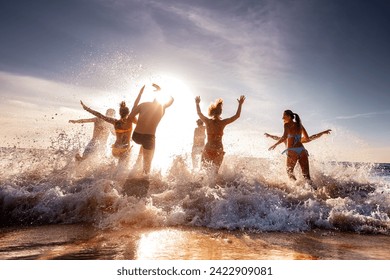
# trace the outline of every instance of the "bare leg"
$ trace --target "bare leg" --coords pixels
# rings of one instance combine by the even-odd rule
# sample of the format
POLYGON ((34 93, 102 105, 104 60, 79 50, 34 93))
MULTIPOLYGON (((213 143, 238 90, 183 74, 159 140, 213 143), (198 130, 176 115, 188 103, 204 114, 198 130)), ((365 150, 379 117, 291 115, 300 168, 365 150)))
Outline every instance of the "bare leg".
POLYGON ((217 156, 214 160, 214 164, 216 168, 216 173, 218 174, 220 167, 222 164, 225 152, 221 151, 222 152, 219 152, 217 156))
POLYGON ((192 155, 192 163, 193 169, 198 169, 199 167, 202 156, 202 149, 197 148, 199 149, 195 150, 193 148, 192 155))
POLYGON ((143 171, 145 174, 149 174, 151 169, 151 165, 154 154, 154 149, 152 150, 143 149, 143 171))
POLYGON ((296 164, 298 160, 298 157, 295 152, 289 151, 288 152, 288 153, 286 161, 286 165, 287 173, 290 179, 294 180, 295 182, 296 178, 294 175, 294 169, 296 164))
POLYGON ((141 170, 141 166, 143 159, 143 148, 141 145, 140 148, 139 152, 135 165, 135 169, 137 172, 141 170))
POLYGON ((299 163, 302 170, 302 173, 305 179, 309 181, 311 180, 310 176, 309 163, 308 156, 306 152, 303 152, 300 157, 299 159, 299 163))
POLYGON ((130 156, 130 150, 129 150, 119 157, 117 167, 115 174, 115 178, 116 177, 119 179, 126 175, 126 173, 124 172, 128 171, 128 168, 130 156))
POLYGON ((197 158, 195 153, 194 152, 193 150, 191 157, 192 155, 192 163, 193 169, 197 168, 198 167, 197 162, 197 158))

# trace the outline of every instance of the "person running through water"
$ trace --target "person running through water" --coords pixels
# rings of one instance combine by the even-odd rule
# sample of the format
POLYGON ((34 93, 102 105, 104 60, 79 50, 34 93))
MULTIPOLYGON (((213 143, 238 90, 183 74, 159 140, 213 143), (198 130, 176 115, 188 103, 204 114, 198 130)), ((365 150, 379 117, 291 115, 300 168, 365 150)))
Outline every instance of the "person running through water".
MULTIPOLYGON (((171 97, 170 97, 169 101, 164 104, 159 103, 156 98, 151 102, 145 102, 133 107, 133 109, 129 116, 131 118, 135 118, 138 114, 138 121, 134 130, 132 138, 134 142, 141 145, 140 152, 140 157, 143 161, 143 174, 148 175, 151 170, 151 166, 154 155, 155 147, 155 136, 158 125, 165 113, 166 108, 170 107, 175 100, 171 97)), ((157 89, 154 91, 159 91, 162 89, 156 84, 152 85, 157 89)))
MULTIPOLYGON (((118 159, 118 171, 122 171, 128 164, 130 157, 130 142, 132 130, 132 124, 137 123, 137 119, 133 116, 129 116, 130 111, 126 105, 125 101, 121 101, 119 111, 120 119, 116 119, 112 117, 107 117, 96 111, 88 107, 81 101, 80 102, 83 108, 83 109, 89 112, 99 118, 105 121, 114 125, 116 137, 116 141, 112 146, 112 155, 118 159)), ((144 85, 140 91, 134 103, 133 108, 138 105, 145 87, 144 85)))
POLYGON ((290 110, 285 110, 282 117, 284 124, 284 132, 282 137, 273 145, 268 149, 273 151, 280 143, 285 143, 287 148, 281 153, 287 153, 286 167, 289 178, 293 180, 296 180, 294 173, 295 166, 298 162, 301 168, 304 177, 309 183, 311 180, 309 166, 308 153, 302 144, 310 141, 321 136, 322 134, 318 136, 318 134, 311 137, 314 139, 310 139, 304 126, 302 125, 301 120, 298 114, 294 113, 290 110))
MULTIPOLYGON (((105 149, 107 142, 108 137, 110 133, 110 125, 103 120, 99 118, 95 117, 95 118, 82 119, 74 120, 69 120, 69 123, 93 123, 94 125, 93 133, 92 138, 87 145, 84 150, 83 156, 78 153, 76 155, 76 160, 81 161, 86 159, 92 156, 99 156, 104 154, 105 149)), ((106 114, 107 117, 115 117, 115 109, 107 109, 106 114)))
POLYGON ((198 168, 199 163, 198 165, 199 160, 198 157, 201 156, 205 143, 206 135, 205 130, 206 132, 206 128, 204 125, 203 121, 200 119, 196 120, 197 126, 194 131, 193 143, 192 152, 191 157, 192 155, 192 161, 193 169, 194 169, 198 168))
POLYGON ((204 122, 206 126, 207 136, 207 142, 203 150, 201 160, 203 168, 204 166, 210 163, 216 175, 217 174, 221 165, 225 154, 222 141, 223 132, 225 127, 239 118, 241 113, 242 105, 245 100, 245 96, 241 95, 239 99, 237 99, 238 103, 237 111, 235 115, 229 118, 223 119, 221 118, 223 101, 222 99, 218 99, 215 103, 210 105, 208 109, 208 115, 212 118, 208 118, 203 115, 200 108, 200 103, 201 99, 199 95, 195 99, 197 113, 200 119, 204 122))

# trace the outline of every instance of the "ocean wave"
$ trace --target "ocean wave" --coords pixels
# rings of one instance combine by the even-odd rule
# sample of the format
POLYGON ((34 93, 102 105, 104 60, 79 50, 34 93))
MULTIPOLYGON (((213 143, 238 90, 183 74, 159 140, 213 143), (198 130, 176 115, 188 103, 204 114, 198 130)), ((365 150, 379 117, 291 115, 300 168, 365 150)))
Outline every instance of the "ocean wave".
MULTIPOLYGON (((166 171, 154 170, 149 179, 135 178, 115 178, 115 162, 109 158, 86 162, 78 162, 73 159, 74 152, 65 152, 53 149, 45 151, 13 148, 1 149, 0 198, 0 226, 19 226, 23 225, 89 223, 101 228, 129 226, 152 227, 181 225, 233 230, 296 232, 318 229, 327 229, 367 233, 390 234, 390 198, 389 165, 363 164, 311 161, 311 171, 313 183, 317 190, 303 181, 290 182, 286 175, 283 161, 235 156, 226 157, 218 178, 211 177, 206 171, 193 172, 188 161, 188 154, 175 157, 166 171)), ((297 177, 301 178, 297 167, 297 177)))

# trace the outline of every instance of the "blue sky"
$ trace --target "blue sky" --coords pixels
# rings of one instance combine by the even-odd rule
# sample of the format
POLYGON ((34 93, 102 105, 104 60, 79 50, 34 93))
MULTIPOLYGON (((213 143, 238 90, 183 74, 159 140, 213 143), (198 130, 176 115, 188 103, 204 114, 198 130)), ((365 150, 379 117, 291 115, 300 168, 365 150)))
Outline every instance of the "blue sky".
MULTIPOLYGON (((360 1, 350 0, 244 1, 146 1, 117 0, 19 1, 2 1, 0 11, 0 124, 3 128, 0 134, 9 145, 16 141, 25 145, 35 141, 35 137, 42 137, 42 127, 53 132, 62 127, 68 127, 67 119, 71 117, 86 117, 79 104, 80 98, 102 111, 109 105, 115 106, 124 98, 132 99, 143 81, 151 82, 169 76, 179 80, 186 85, 191 93, 187 110, 190 122, 196 118, 193 96, 200 95, 204 112, 210 102, 221 96, 225 102, 223 117, 235 114, 238 96, 244 93, 247 97, 241 118, 226 130, 225 146, 233 152, 242 152, 257 156, 269 156, 267 148, 273 143, 263 137, 264 132, 282 134, 281 114, 287 108, 299 113, 309 134, 331 127, 333 133, 307 145, 308 150, 328 159, 390 162, 390 132, 388 122, 390 115, 390 1, 360 1)), ((180 123, 177 116, 169 120, 187 128, 190 143, 194 123, 180 123)), ((168 128, 159 134, 171 133, 168 128)))

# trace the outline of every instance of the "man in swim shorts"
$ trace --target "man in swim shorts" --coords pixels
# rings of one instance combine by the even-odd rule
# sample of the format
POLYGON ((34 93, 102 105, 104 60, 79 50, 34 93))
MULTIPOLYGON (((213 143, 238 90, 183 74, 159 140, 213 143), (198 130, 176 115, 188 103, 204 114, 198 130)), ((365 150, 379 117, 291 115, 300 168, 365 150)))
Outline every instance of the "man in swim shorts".
MULTIPOLYGON (((155 145, 155 136, 156 130, 158 125, 165 113, 165 109, 172 105, 174 100, 171 96, 170 99, 167 103, 163 104, 159 103, 155 98, 153 102, 145 102, 140 104, 134 108, 130 114, 130 118, 134 117, 138 115, 138 121, 134 130, 132 138, 134 142, 141 145, 140 154, 143 158, 143 170, 144 174, 149 174, 151 169, 151 163, 154 155, 155 145)), ((159 86, 155 84, 152 85, 156 88, 156 92, 160 90, 159 86)))

